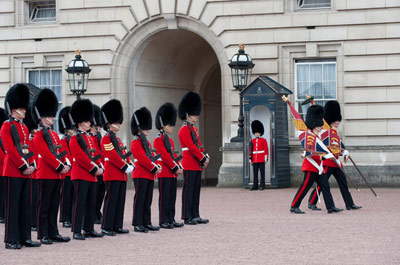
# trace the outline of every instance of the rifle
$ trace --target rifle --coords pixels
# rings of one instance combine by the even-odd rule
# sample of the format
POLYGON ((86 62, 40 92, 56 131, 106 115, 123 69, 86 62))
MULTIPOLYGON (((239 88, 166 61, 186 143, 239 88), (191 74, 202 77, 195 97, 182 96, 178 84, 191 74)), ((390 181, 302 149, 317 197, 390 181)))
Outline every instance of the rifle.
MULTIPOLYGON (((71 136, 67 134, 69 133, 65 132, 64 135, 65 136, 67 140, 68 147, 69 149, 69 143, 71 136)), ((64 120, 63 117, 60 117, 62 124, 64 128, 65 131, 66 129, 66 125, 64 120)))
POLYGON ((253 158, 253 144, 251 140, 250 141, 249 145, 250 151, 250 160, 254 159, 253 158))
MULTIPOLYGON (((191 133, 191 137, 194 143, 199 149, 204 148, 204 146, 200 146, 198 142, 197 137, 189 122, 189 128, 191 133)), ((207 151, 206 150, 202 152, 203 154, 206 158, 210 159, 210 157, 207 151)), ((187 121, 189 117, 189 116, 186 112, 187 121)))
MULTIPOLYGON (((141 134, 139 135, 142 145, 145 150, 145 153, 148 158, 153 162, 154 162, 160 158, 162 157, 160 156, 162 155, 158 154, 155 156, 153 156, 150 149, 149 144, 146 137, 143 133, 139 133, 141 134)), ((134 118, 140 132, 142 132, 142 129, 141 129, 137 118, 135 114, 133 114, 134 118)))
POLYGON ((16 126, 12 122, 13 118, 11 114, 11 110, 8 102, 6 102, 7 111, 8 113, 11 124, 11 134, 13 141, 18 153, 26 160, 34 156, 34 153, 31 151, 29 151, 29 145, 24 145, 21 143, 21 139, 16 126), (26 154, 25 155, 22 149, 28 149, 28 153, 26 154))
MULTIPOLYGON (((50 134, 48 127, 46 126, 40 121, 39 123, 42 127, 43 135, 43 137, 50 151, 56 158, 60 160, 68 154, 67 151, 64 150, 61 154, 57 154, 56 149, 57 148, 62 148, 62 146, 60 145, 55 145, 53 144, 53 140, 50 134)), ((36 106, 35 107, 35 112, 39 120, 41 119, 40 113, 39 112, 36 106)))
POLYGON ((92 157, 89 152, 94 152, 97 150, 93 149, 88 149, 87 143, 86 142, 83 137, 81 133, 77 128, 75 123, 71 115, 69 113, 69 118, 75 130, 77 135, 77 139, 78 143, 84 152, 92 162, 95 162, 101 158, 101 156, 100 154, 96 155, 98 156, 92 157))
MULTIPOLYGON (((173 152, 172 148, 168 134, 163 131, 161 132, 163 135, 163 139, 164 145, 167 151, 170 155, 174 162, 176 162, 178 164, 181 159, 182 161, 182 155, 179 155, 179 156, 175 158, 174 155, 174 150, 173 152)), ((164 126, 161 116, 159 116, 160 123, 163 128, 164 126)), ((176 153, 178 153, 177 150, 176 153)))
MULTIPOLYGON (((117 153, 121 158, 121 159, 125 160, 133 154, 129 151, 124 155, 119 145, 117 138, 115 134, 110 128, 111 125, 108 125, 108 120, 104 112, 102 112, 102 115, 106 125, 107 125, 108 129, 108 131, 110 138, 112 144, 117 153)), ((126 150, 126 147, 125 148, 126 150)))

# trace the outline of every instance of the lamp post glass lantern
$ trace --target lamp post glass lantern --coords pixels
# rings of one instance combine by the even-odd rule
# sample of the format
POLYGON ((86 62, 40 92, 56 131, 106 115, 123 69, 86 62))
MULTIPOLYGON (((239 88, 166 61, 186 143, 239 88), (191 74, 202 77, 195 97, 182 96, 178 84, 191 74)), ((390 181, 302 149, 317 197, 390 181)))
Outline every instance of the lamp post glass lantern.
POLYGON ((240 92, 242 92, 247 86, 251 76, 252 68, 256 65, 252 61, 250 56, 245 53, 243 44, 239 45, 239 51, 231 59, 229 65, 231 69, 232 82, 235 89, 239 91, 240 99, 240 110, 238 120, 238 135, 230 140, 233 142, 244 142, 244 131, 243 126, 244 128, 243 104, 243 97, 240 92))
POLYGON ((72 93, 77 95, 77 99, 81 99, 79 97, 85 93, 87 89, 88 79, 89 74, 91 70, 87 62, 81 58, 80 51, 81 50, 77 50, 76 53, 75 59, 70 61, 68 64, 68 69, 67 67, 66 71, 68 74, 68 79, 70 87, 70 90, 72 93))

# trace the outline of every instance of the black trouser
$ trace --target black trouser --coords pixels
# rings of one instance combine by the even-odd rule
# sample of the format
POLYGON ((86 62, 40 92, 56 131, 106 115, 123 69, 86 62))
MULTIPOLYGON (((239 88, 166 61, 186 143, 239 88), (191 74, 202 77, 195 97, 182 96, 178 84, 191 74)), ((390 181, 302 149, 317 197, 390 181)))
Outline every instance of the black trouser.
POLYGON ((158 178, 159 198, 159 224, 168 223, 173 223, 175 220, 175 206, 176 200, 177 182, 177 178, 158 178))
POLYGON ((74 190, 72 182, 70 176, 65 176, 65 178, 62 182, 61 196, 60 203, 60 217, 59 221, 62 222, 71 222, 72 218, 71 219, 72 214, 73 198, 74 190))
POLYGON ((6 190, 7 190, 6 203, 5 237, 5 242, 23 242, 31 239, 31 220, 30 197, 30 178, 25 178, 7 177, 6 190))
POLYGON ((260 183, 260 187, 264 188, 265 186, 265 163, 253 163, 253 174, 254 178, 253 183, 253 188, 258 188, 258 171, 260 171, 261 175, 260 183))
POLYGON ((154 181, 152 180, 141 178, 134 178, 133 180, 135 187, 135 194, 133 204, 133 215, 132 224, 133 226, 146 225, 151 225, 151 209, 152 199, 153 195, 154 181))
POLYGON ((46 236, 53 238, 59 234, 57 223, 58 210, 60 198, 61 179, 40 179, 39 182, 40 183, 39 190, 38 218, 38 239, 41 239, 46 236))
POLYGON ((39 194, 40 180, 36 179, 31 179, 30 194, 31 215, 31 226, 36 227, 37 227, 38 219, 38 212, 39 194))
POLYGON ((304 179, 297 192, 295 196, 291 205, 291 207, 299 207, 303 199, 316 180, 317 184, 321 187, 324 198, 325 204, 327 209, 331 209, 334 205, 333 199, 331 193, 330 194, 330 189, 328 181, 326 174, 318 175, 318 173, 309 171, 305 171, 304 174, 304 179))
POLYGON ((184 182, 182 192, 182 219, 185 220, 195 218, 200 216, 199 213, 200 191, 201 189, 201 171, 184 171, 184 182))
POLYGON ((95 204, 96 206, 96 182, 92 182, 83 180, 73 180, 74 189, 73 212, 72 226, 71 231, 75 233, 80 233, 82 229, 86 231, 94 231, 95 204))
POLYGON ((5 215, 6 209, 5 204, 6 206, 6 179, 7 178, 0 176, 0 218, 5 219, 5 215))
POLYGON ((123 227, 123 223, 124 211, 126 195, 126 185, 127 185, 126 181, 105 181, 106 193, 103 209, 103 214, 102 229, 109 230, 113 230, 115 231, 123 227))
MULTIPOLYGON (((330 176, 333 174, 337 182, 340 189, 340 191, 344 200, 346 207, 349 207, 354 204, 352 197, 348 189, 347 181, 345 176, 343 172, 340 168, 334 167, 327 167, 327 172, 324 174, 326 174, 329 181, 330 176)), ((316 193, 316 189, 313 189, 312 193, 310 195, 309 199, 309 203, 315 205, 317 202, 318 197, 316 193)), ((320 195, 321 190, 319 186, 318 185, 318 191, 320 195)))
POLYGON ((105 197, 106 188, 105 183, 103 180, 103 176, 99 176, 97 177, 98 181, 97 183, 96 198, 96 214, 95 216, 96 220, 100 220, 102 218, 101 207, 103 203, 103 201, 105 197))

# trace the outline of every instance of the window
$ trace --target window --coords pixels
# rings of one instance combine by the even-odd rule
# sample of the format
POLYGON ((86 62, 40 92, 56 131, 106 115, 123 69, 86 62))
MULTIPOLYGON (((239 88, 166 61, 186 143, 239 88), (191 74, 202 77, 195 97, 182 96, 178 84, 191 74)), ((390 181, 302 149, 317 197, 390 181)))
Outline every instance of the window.
MULTIPOLYGON (((62 107, 62 71, 59 69, 53 69, 49 70, 28 70, 28 82, 42 89, 44 88, 48 88, 54 91, 59 101, 58 112, 60 111, 62 107)), ((53 129, 58 133, 58 113, 54 122, 53 129)))
POLYGON ((55 22, 56 20, 56 6, 55 1, 41 1, 39 2, 35 1, 31 1, 33 2, 29 2, 29 23, 36 23, 51 22, 55 22))
POLYGON ((330 8, 331 6, 331 0, 297 0, 297 8, 298 10, 309 9, 317 9, 330 8))
POLYGON ((307 109, 310 105, 300 105, 306 98, 306 94, 313 96, 315 103, 323 106, 328 100, 336 100, 336 60, 314 61, 299 60, 295 62, 295 80, 296 102, 297 108, 300 114, 306 113, 307 109))

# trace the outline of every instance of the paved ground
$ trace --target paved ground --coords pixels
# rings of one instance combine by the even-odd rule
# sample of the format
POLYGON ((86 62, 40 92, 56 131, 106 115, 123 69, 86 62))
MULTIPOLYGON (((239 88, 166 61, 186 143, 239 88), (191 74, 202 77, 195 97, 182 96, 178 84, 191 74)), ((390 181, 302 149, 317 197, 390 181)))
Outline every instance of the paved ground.
MULTIPOLYGON (((0 246, 0 264, 217 264, 386 264, 400 264, 400 189, 376 189, 380 199, 375 198, 369 190, 352 191, 355 202, 364 208, 360 210, 328 215, 326 211, 314 212, 307 210, 304 201, 301 208, 306 211, 306 215, 297 215, 289 213, 289 206, 296 189, 267 190, 251 192, 243 189, 230 189, 202 188, 201 213, 203 217, 211 219, 208 225, 186 226, 180 229, 166 230, 146 234, 134 233, 131 224, 133 191, 128 191, 125 220, 125 228, 129 228, 131 234, 97 239, 88 239, 84 241, 74 241, 64 244, 59 243, 34 249, 8 250, 0 246)), ((158 224, 157 205, 158 193, 155 189, 153 207, 153 224, 158 224)), ((345 207, 338 189, 332 189, 337 207, 345 207)), ((71 235, 67 229, 59 228, 62 235, 71 235)), ((4 238, 4 225, 0 225, 0 238, 4 238)), ((179 198, 177 205, 179 216, 181 202, 179 198)))

